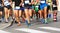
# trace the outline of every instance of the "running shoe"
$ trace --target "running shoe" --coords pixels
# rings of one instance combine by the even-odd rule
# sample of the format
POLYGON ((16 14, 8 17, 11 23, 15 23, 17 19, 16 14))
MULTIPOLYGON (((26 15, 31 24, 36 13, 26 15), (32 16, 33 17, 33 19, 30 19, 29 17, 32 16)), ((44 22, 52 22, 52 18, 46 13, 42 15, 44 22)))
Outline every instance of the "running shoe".
POLYGON ((46 24, 48 24, 47 19, 45 19, 44 22, 46 24))
POLYGON ((41 23, 44 23, 44 19, 42 19, 44 18, 40 19, 41 23))
POLYGON ((31 23, 28 23, 27 19, 25 22, 28 27, 31 26, 31 23))

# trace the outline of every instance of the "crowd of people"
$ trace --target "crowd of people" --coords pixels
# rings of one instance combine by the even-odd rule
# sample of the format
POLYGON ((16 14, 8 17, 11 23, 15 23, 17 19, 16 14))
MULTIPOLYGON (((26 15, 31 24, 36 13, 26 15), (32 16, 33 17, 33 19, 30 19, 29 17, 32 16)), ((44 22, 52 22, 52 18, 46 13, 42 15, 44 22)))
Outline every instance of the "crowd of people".
POLYGON ((5 22, 8 23, 9 21, 9 17, 13 17, 11 18, 16 21, 18 24, 19 25, 21 25, 21 21, 20 23, 21 19, 20 21, 21 17, 23 21, 26 22, 26 23, 28 26, 32 24, 31 23, 30 20, 34 18, 33 17, 37 16, 36 17, 36 21, 37 20, 39 19, 41 23, 47 24, 48 23, 48 19, 52 18, 51 17, 51 11, 53 11, 53 21, 57 21, 57 12, 58 0, 0 0, 0 17, 1 19, 4 14, 5 22))

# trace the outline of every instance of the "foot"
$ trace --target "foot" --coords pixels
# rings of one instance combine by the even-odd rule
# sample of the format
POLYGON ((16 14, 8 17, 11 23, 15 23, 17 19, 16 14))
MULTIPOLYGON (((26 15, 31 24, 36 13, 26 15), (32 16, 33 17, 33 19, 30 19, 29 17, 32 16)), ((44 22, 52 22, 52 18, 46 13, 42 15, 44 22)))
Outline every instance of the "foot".
POLYGON ((25 18, 22 18, 23 23, 25 20, 25 18))
POLYGON ((19 22, 15 21, 16 24, 19 22))
POLYGON ((0 18, 0 22, 2 22, 2 18, 0 18))
POLYGON ((44 18, 40 19, 41 23, 45 24, 44 23, 44 19, 42 19, 44 18))
POLYGON ((32 26, 31 25, 31 23, 28 23, 28 27, 32 26))
POLYGON ((47 18, 47 22, 50 22, 50 18, 47 18))
POLYGON ((27 19, 25 22, 26 22, 27 26, 30 26, 31 24, 32 23, 28 23, 27 19))
POLYGON ((20 22, 16 25, 21 26, 21 23, 20 22))
POLYGON ((47 20, 46 18, 44 23, 47 24, 48 24, 47 20))
POLYGON ((5 23, 8 23, 8 20, 6 20, 5 23))
POLYGON ((1 21, 0 20, 0 22, 1 22, 1 21))
POLYGON ((21 24, 16 24, 19 26, 21 26, 21 24))
POLYGON ((33 21, 32 17, 30 20, 31 21, 33 21))

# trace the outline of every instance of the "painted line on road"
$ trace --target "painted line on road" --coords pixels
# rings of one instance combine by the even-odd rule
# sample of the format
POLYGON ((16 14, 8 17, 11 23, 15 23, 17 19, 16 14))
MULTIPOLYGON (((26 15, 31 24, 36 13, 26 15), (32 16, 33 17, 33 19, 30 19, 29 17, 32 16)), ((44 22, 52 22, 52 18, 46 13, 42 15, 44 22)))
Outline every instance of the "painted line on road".
POLYGON ((19 28, 21 29, 16 29, 16 30, 25 32, 32 33, 49 33, 51 32, 47 32, 35 30, 26 28, 19 28))
POLYGON ((39 28, 51 30, 58 31, 60 31, 60 28, 50 27, 39 27, 39 28))
POLYGON ((9 32, 5 32, 7 31, 0 30, 0 33, 11 33, 9 32))

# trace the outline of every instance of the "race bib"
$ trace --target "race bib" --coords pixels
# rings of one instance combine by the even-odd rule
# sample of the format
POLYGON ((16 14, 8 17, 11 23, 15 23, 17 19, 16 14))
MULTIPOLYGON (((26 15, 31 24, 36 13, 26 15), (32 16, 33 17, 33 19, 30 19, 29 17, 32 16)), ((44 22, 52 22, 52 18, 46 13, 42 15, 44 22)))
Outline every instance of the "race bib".
POLYGON ((18 6, 14 7, 17 9, 20 9, 20 7, 18 6))
POLYGON ((25 4, 29 4, 29 1, 25 1, 25 4))
POLYGON ((53 5, 53 7, 58 7, 55 5, 53 5))
POLYGON ((35 11, 38 12, 37 9, 38 11, 38 6, 35 6, 35 11))
POLYGON ((40 3, 45 3, 45 1, 41 1, 40 3))
POLYGON ((40 6, 34 6, 38 8, 40 6))

